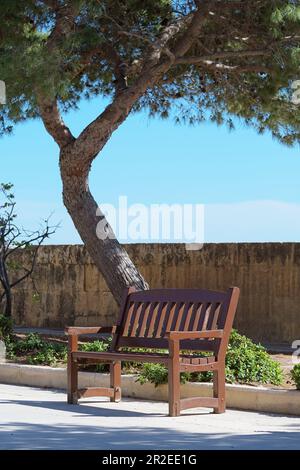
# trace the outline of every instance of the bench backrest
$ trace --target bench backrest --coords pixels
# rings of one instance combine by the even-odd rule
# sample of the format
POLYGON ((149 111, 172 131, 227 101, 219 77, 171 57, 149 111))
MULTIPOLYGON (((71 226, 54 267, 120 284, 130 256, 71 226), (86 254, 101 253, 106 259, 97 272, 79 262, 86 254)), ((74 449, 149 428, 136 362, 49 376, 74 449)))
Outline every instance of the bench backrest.
POLYGON ((233 287, 224 292, 194 289, 155 289, 139 291, 129 288, 125 294, 118 323, 119 331, 113 342, 113 349, 125 347, 168 348, 168 342, 164 334, 169 331, 200 331, 220 329, 225 331, 222 339, 185 340, 181 342, 181 349, 204 351, 212 351, 216 354, 226 350, 239 296, 239 288, 233 287))

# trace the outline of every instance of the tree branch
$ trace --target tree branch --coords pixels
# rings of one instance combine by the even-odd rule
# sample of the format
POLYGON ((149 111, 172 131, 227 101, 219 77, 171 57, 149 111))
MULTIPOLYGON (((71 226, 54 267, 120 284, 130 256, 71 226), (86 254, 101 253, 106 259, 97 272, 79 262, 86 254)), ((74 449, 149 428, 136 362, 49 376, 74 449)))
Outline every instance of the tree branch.
POLYGON ((71 143, 76 139, 64 122, 60 114, 56 100, 51 101, 41 97, 42 96, 37 95, 38 105, 41 117, 43 121, 45 127, 48 132, 53 138, 56 142, 60 148, 62 148, 71 143))
MULTIPOLYGON (((80 2, 76 2, 68 1, 62 4, 55 0, 45 0, 45 4, 55 11, 56 19, 55 24, 46 42, 45 46, 50 55, 54 49, 59 46, 62 36, 67 36, 73 31, 75 18, 78 13, 80 6, 80 2)), ((62 120, 58 107, 57 102, 55 98, 52 99, 44 97, 42 92, 37 89, 37 100, 40 113, 42 119, 45 127, 48 132, 53 138, 59 146, 61 148, 70 143, 74 140, 74 137, 69 129, 62 120)))
POLYGON ((211 61, 204 61, 202 65, 202 63, 197 64, 201 67, 203 64, 203 68, 206 69, 221 70, 227 72, 232 72, 245 73, 249 72, 258 73, 265 73, 272 74, 274 71, 270 68, 262 64, 258 64, 232 65, 225 64, 211 61))
POLYGON ((216 2, 213 0, 204 3, 200 0, 196 0, 197 9, 192 18, 191 24, 186 30, 184 34, 179 38, 172 51, 175 57, 180 57, 187 53, 190 48, 198 36, 210 10, 211 6, 216 2))
POLYGON ((47 49, 50 51, 58 45, 61 40, 61 36, 68 36, 72 31, 74 27, 74 21, 79 11, 80 6, 80 2, 68 1, 62 4, 54 0, 55 1, 47 1, 48 6, 52 8, 55 11, 56 19, 55 25, 48 38, 46 44, 47 49))
MULTIPOLYGON (((67 167, 63 170, 70 175, 78 175, 79 167, 87 175, 91 164, 94 158, 104 146, 111 135, 126 118, 131 110, 132 107, 148 88, 156 84, 162 75, 168 71, 174 62, 176 55, 183 55, 188 51, 199 33, 209 11, 209 8, 213 2, 213 0, 203 8, 200 1, 197 2, 198 8, 194 13, 182 18, 174 24, 165 27, 160 37, 155 43, 149 55, 145 60, 141 72, 133 84, 121 93, 117 94, 113 102, 91 123, 84 129, 74 143, 72 149, 75 156, 73 168, 71 168, 69 160, 67 167), (181 33, 185 26, 185 31, 175 44, 173 50, 169 48, 172 57, 162 57, 165 50, 168 45, 169 41, 181 33)), ((62 159, 61 164, 65 165, 62 159)))
MULTIPOLYGON (((40 247, 44 240, 50 236, 51 234, 55 233, 55 232, 54 228, 51 232, 51 228, 47 225, 45 232, 41 234, 39 232, 36 237, 33 237, 30 241, 30 243, 34 243, 33 242, 38 240, 38 244, 35 247, 33 256, 31 261, 31 265, 29 269, 28 269, 24 267, 22 268, 25 272, 25 274, 9 285, 11 289, 20 283, 32 274, 35 266, 38 251, 40 247)), ((10 254, 19 249, 20 249, 21 245, 18 245, 17 247, 11 250, 10 249, 9 255, 10 254)))
POLYGON ((253 50, 231 51, 226 51, 214 53, 214 54, 197 57, 198 56, 182 57, 178 57, 175 61, 175 65, 184 64, 182 65, 195 64, 202 62, 211 61, 221 59, 230 59, 248 57, 256 57, 267 56, 271 55, 273 51, 270 49, 263 49, 261 50, 253 50))

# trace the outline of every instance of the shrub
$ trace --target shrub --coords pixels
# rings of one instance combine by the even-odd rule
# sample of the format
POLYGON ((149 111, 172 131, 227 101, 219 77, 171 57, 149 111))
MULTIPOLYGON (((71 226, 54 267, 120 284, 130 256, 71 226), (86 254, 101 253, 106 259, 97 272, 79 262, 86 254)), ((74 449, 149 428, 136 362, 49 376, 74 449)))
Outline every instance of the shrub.
POLYGON ((9 318, 2 314, 0 314, 0 340, 1 338, 4 342, 9 341, 10 337, 12 336, 13 330, 13 323, 11 318, 9 318))
POLYGON ((81 344, 79 349, 83 351, 88 351, 103 352, 107 351, 108 347, 109 347, 109 343, 104 341, 96 340, 97 341, 89 342, 88 342, 81 344))
MULTIPOLYGON (((268 383, 278 385, 282 382, 283 377, 280 364, 272 359, 263 346, 255 343, 245 336, 239 334, 237 331, 233 330, 231 334, 226 359, 226 381, 232 383, 236 382, 243 383, 258 383, 263 384, 268 383)), ((140 383, 151 382, 157 385, 163 383, 167 383, 168 372, 165 366, 158 364, 143 364, 138 379, 140 383)), ((206 382, 212 380, 212 372, 201 373, 181 374, 181 381, 191 380, 190 381, 206 382)))
POLYGON ((291 376, 293 380, 295 383, 297 389, 300 390, 300 364, 296 364, 291 371, 291 376))
POLYGON ((45 349, 46 347, 46 342, 38 335, 34 333, 30 333, 24 340, 20 340, 15 342, 15 352, 18 353, 22 353, 31 352, 40 349, 45 349))
MULTIPOLYGON (((139 383, 143 384, 149 381, 153 383, 157 386, 162 384, 166 384, 168 381, 168 371, 166 367, 158 363, 144 363, 140 372, 137 379, 139 383)), ((186 373, 182 373, 180 376, 181 383, 184 383, 189 380, 190 374, 186 373)))
MULTIPOLYGON (((10 359, 14 359, 18 357, 26 356, 27 362, 31 364, 37 364, 54 366, 60 363, 66 362, 67 356, 67 347, 63 344, 46 341, 37 334, 31 333, 24 339, 15 341, 11 338, 6 344, 7 350, 7 357, 10 359)), ((97 341, 81 344, 79 348, 84 351, 106 351, 109 346, 109 342, 99 341, 97 341)), ((104 371, 108 370, 107 365, 103 364, 96 365, 96 370, 100 371, 104 371)))
POLYGON ((271 357, 262 345, 256 344, 251 340, 245 336, 241 335, 234 329, 231 334, 226 359, 226 378, 228 382, 232 382, 251 383, 251 382, 263 384, 268 383, 275 385, 281 385, 283 378, 282 370, 280 364, 271 357))
POLYGON ((31 333, 23 340, 15 341, 10 343, 8 350, 8 357, 12 359, 18 356, 28 355, 28 361, 30 364, 55 365, 59 362, 65 362, 67 355, 67 350, 65 345, 63 344, 48 342, 44 340, 37 334, 31 333))
MULTIPOLYGON (((90 351, 103 352, 107 351, 107 350, 109 346, 110 340, 106 342, 100 340, 96 340, 92 342, 87 342, 80 345, 79 349, 83 351, 90 351)), ((107 372, 109 369, 109 365, 100 363, 93 366, 94 370, 95 368, 97 372, 107 372)))

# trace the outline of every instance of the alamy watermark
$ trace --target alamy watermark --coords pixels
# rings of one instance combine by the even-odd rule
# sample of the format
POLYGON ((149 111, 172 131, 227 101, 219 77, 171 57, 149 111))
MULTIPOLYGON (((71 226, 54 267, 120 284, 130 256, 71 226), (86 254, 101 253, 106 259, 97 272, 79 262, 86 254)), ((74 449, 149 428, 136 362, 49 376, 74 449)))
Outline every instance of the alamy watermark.
POLYGON ((5 82, 1 80, 0 81, 0 104, 4 105, 5 103, 6 105, 6 89, 5 82))
POLYGON ((294 90, 293 94, 292 95, 292 103, 296 105, 300 105, 300 80, 297 80, 293 82, 291 86, 292 90, 294 90))
POLYGON ((292 354, 292 363, 295 364, 296 364, 300 363, 300 340, 294 340, 291 346, 294 351, 292 354))
POLYGON ((104 240, 108 238, 116 238, 122 242, 174 242, 186 243, 186 250, 198 250, 203 247, 204 239, 204 206, 201 204, 154 204, 146 205, 139 203, 129 205, 127 196, 120 196, 117 207, 112 204, 104 204, 97 210, 96 215, 99 219, 96 230, 98 238, 104 240))

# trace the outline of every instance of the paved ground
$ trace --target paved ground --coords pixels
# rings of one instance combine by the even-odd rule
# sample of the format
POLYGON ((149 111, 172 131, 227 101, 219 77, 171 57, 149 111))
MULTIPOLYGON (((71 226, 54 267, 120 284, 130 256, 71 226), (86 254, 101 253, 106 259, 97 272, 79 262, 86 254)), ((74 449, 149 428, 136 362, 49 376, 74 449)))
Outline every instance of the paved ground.
POLYGON ((0 449, 171 449, 300 449, 300 417, 293 417, 229 410, 223 415, 213 415, 206 409, 191 410, 176 418, 166 416, 167 404, 158 402, 125 400, 118 404, 99 399, 85 399, 80 406, 65 404, 65 394, 59 391, 8 385, 0 385, 0 449))

